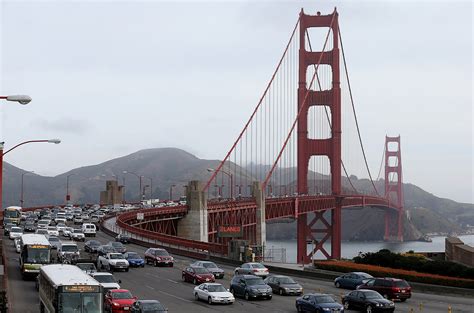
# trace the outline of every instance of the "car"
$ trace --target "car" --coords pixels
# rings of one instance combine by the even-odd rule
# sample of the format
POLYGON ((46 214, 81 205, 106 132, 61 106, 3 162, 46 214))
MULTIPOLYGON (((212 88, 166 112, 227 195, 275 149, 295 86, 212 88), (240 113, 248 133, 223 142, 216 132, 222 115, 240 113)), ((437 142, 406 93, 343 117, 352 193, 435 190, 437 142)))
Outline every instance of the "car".
POLYGON ((119 242, 111 241, 107 244, 114 248, 116 252, 123 253, 127 252, 127 250, 125 246, 121 243, 119 242))
POLYGON ((65 216, 63 217, 56 217, 54 221, 55 221, 56 225, 62 224, 66 224, 67 220, 65 217, 65 216))
POLYGON ((84 223, 81 228, 85 236, 91 236, 95 237, 96 235, 96 226, 94 224, 90 223, 84 223))
POLYGON ((93 273, 88 274, 100 283, 99 284, 103 287, 104 291, 103 291, 105 295, 109 290, 116 289, 120 289, 121 280, 116 280, 114 276, 110 273, 106 272, 97 272, 93 273))
POLYGON ((349 310, 351 309, 358 310, 362 310, 368 313, 379 312, 394 312, 395 308, 395 304, 391 301, 386 299, 381 295, 377 292, 373 290, 359 289, 361 290, 355 290, 344 296, 342 296, 342 302, 345 310, 349 310))
POLYGON ((99 256, 103 256, 107 254, 108 253, 113 253, 117 251, 111 246, 109 245, 102 245, 97 248, 98 257, 99 256))
POLYGON ((127 235, 122 234, 118 234, 115 238, 115 241, 122 242, 120 243, 126 244, 130 242, 130 237, 127 235))
POLYGON ((70 238, 76 241, 85 241, 85 236, 81 229, 74 229, 70 234, 70 238))
POLYGON ((219 278, 223 278, 224 276, 224 270, 218 267, 214 262, 208 261, 197 261, 193 263, 190 266, 203 267, 207 269, 213 274, 216 279, 219 278))
POLYGON ((196 300, 204 300, 211 304, 218 303, 231 304, 235 302, 235 299, 232 293, 229 292, 222 284, 216 283, 204 283, 195 287, 193 292, 196 300))
POLYGON ((94 263, 84 263, 80 262, 82 263, 77 263, 76 266, 80 268, 82 270, 88 274, 94 273, 97 272, 97 269, 94 263))
POLYGON ((37 226, 38 229, 47 229, 48 225, 49 226, 51 222, 51 220, 47 219, 40 219, 42 220, 38 221, 37 226))
POLYGON ((131 309, 131 313, 167 313, 168 309, 164 307, 164 305, 157 300, 137 300, 133 305, 131 309))
POLYGON ((78 259, 80 256, 80 252, 78 247, 77 244, 70 242, 62 242, 60 246, 58 248, 57 254, 57 258, 58 262, 62 262, 68 259, 68 257, 72 258, 73 259, 78 259))
POLYGON ((235 296, 240 296, 246 298, 244 299, 249 300, 252 298, 263 298, 272 299, 272 288, 266 284, 262 278, 254 275, 235 275, 232 279, 230 285, 230 292, 235 296))
POLYGON ((135 252, 126 252, 124 255, 125 259, 128 261, 130 266, 137 267, 144 267, 145 265, 144 259, 137 253, 135 252))
POLYGON ((264 282, 272 288, 273 293, 277 293, 280 295, 301 295, 303 292, 303 287, 296 282, 293 278, 287 276, 279 275, 275 275, 265 278, 264 282))
POLYGON ((350 272, 338 277, 334 280, 334 285, 338 288, 356 289, 357 286, 362 284, 369 279, 374 277, 372 275, 362 272, 350 272))
POLYGON ((340 304, 336 302, 332 296, 327 294, 316 293, 314 294, 306 294, 296 299, 295 304, 297 312, 344 312, 344 307, 340 304))
POLYGON ((72 221, 74 219, 74 215, 71 213, 66 213, 66 214, 65 216, 67 221, 72 221))
POLYGON ((23 234, 23 229, 20 227, 14 226, 10 228, 9 234, 9 238, 13 240, 13 239, 18 238, 20 238, 23 234))
POLYGON ((84 247, 85 252, 93 253, 97 253, 98 248, 102 245, 101 244, 99 241, 95 240, 87 240, 89 241, 85 242, 84 247))
POLYGON ((36 229, 35 234, 39 234, 46 235, 47 237, 48 233, 47 229, 36 229))
POLYGON ((129 271, 129 264, 128 262, 123 255, 123 254, 114 252, 116 253, 108 253, 104 256, 99 256, 97 260, 97 267, 99 270, 106 269, 112 271, 123 270, 127 272, 129 271))
POLYGON ((189 266, 182 270, 182 280, 185 282, 191 282, 196 285, 199 284, 207 282, 215 282, 215 278, 213 274, 205 268, 203 267, 197 267, 189 266))
POLYGON ((25 224, 24 231, 27 232, 35 232, 36 228, 34 221, 27 221, 25 224))
POLYGON ((21 252, 21 238, 19 237, 20 238, 15 238, 14 240, 14 244, 16 252, 19 253, 21 252))
POLYGON ((411 297, 411 288, 409 284, 405 280, 401 279, 393 278, 373 278, 368 280, 364 283, 357 286, 357 289, 365 289, 374 290, 380 293, 384 298, 389 299, 397 299, 403 302, 404 301, 411 297))
POLYGON ((53 236, 59 236, 59 232, 56 227, 57 226, 48 226, 47 229, 48 235, 53 236))
POLYGON ((257 276, 264 277, 264 278, 269 275, 269 271, 268 270, 265 266, 260 263, 254 262, 248 262, 250 263, 245 263, 243 264, 239 267, 234 270, 234 274, 237 275, 253 275, 257 276))
POLYGON ((105 294, 104 301, 104 311, 112 313, 121 313, 126 311, 130 311, 131 306, 137 301, 137 297, 132 295, 130 291, 125 289, 114 289, 109 291, 105 294))
POLYGON ((171 267, 173 267, 174 263, 174 258, 171 256, 169 254, 165 249, 159 248, 150 248, 146 250, 145 255, 145 263, 148 264, 153 264, 154 266, 163 265, 167 265, 171 267))
POLYGON ((58 231, 58 232, 62 234, 63 233, 65 228, 67 227, 65 223, 58 223, 56 226, 56 227, 58 231))
POLYGON ((9 234, 11 228, 16 226, 17 225, 12 223, 8 223, 4 225, 4 234, 5 236, 9 235, 9 234))
POLYGON ((81 217, 83 221, 88 221, 90 217, 89 216, 87 213, 83 213, 82 212, 81 217))
POLYGON ((74 220, 73 218, 73 223, 76 224, 82 224, 83 222, 83 220, 81 216, 79 215, 75 215, 74 220))
POLYGON ((61 243, 60 239, 56 236, 52 236, 52 235, 47 238, 51 246, 51 249, 58 249, 60 247, 61 243))

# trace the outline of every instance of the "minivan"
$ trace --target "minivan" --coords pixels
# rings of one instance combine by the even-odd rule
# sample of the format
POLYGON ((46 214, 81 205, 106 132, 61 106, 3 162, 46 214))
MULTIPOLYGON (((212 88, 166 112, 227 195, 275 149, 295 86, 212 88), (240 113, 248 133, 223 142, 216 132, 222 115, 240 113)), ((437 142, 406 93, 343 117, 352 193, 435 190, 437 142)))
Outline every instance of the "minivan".
POLYGON ((82 226, 82 232, 83 232, 85 236, 91 236, 95 237, 96 235, 96 226, 94 224, 90 223, 84 223, 82 226))

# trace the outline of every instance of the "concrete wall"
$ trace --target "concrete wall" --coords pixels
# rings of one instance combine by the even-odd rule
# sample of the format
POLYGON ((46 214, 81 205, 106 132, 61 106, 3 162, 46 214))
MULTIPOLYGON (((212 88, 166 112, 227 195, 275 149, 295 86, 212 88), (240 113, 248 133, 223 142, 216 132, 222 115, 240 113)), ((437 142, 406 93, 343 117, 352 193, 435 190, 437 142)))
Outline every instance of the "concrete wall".
POLYGON ((178 221, 178 236, 188 239, 208 242, 208 225, 207 202, 207 198, 206 193, 202 191, 203 187, 202 183, 198 181, 192 181, 188 183, 187 192, 187 201, 189 210, 185 217, 178 221))
POLYGON ((456 237, 447 237, 445 240, 445 252, 446 260, 456 262, 470 267, 474 267, 474 247, 469 246, 465 245, 463 241, 456 237))

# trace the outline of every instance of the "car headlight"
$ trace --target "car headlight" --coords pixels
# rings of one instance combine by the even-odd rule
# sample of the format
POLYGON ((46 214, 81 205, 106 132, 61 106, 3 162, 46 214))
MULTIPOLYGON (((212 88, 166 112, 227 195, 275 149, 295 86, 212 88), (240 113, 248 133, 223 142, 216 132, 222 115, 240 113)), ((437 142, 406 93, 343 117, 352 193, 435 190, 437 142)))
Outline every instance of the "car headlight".
POLYGON ((394 306, 394 302, 391 301, 389 305, 392 306, 394 306))
POLYGON ((328 308, 323 308, 323 311, 330 311, 332 309, 328 308))
POLYGON ((289 288, 285 288, 283 289, 287 292, 289 292, 290 289, 289 288))
POLYGON ((384 305, 380 303, 376 303, 376 307, 380 307, 384 305))

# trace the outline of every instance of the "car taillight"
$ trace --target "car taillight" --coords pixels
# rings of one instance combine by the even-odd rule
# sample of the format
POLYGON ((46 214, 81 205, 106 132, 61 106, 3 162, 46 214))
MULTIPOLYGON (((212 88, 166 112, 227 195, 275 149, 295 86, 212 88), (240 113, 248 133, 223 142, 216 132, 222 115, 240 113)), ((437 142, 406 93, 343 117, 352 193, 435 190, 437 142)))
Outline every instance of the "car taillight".
POLYGON ((258 269, 253 269, 253 272, 258 272, 258 269))

